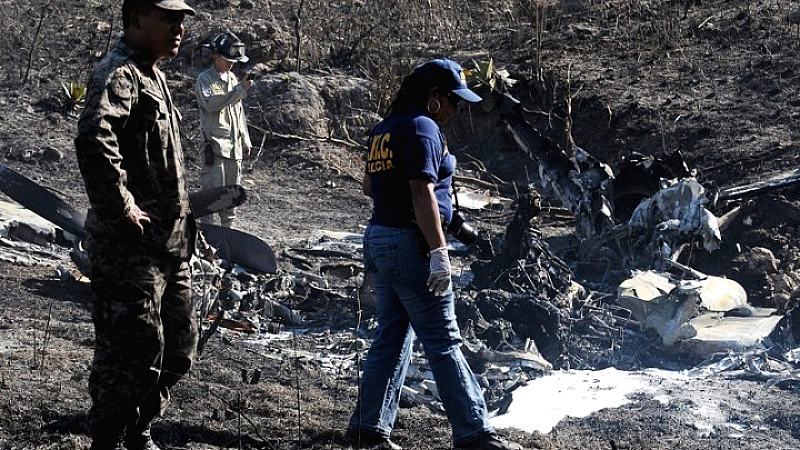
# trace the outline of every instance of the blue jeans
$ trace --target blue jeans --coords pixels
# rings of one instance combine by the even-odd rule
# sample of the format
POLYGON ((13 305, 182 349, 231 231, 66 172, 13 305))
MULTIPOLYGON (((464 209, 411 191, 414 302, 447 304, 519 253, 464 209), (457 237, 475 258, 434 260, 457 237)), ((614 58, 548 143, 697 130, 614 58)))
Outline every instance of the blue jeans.
POLYGON ((378 329, 367 356, 362 375, 357 405, 348 425, 350 429, 389 437, 396 418, 401 391, 410 361, 412 344, 416 333, 423 346, 452 429, 453 441, 456 445, 476 439, 493 430, 488 422, 486 405, 479 386, 460 349, 462 341, 456 320, 453 291, 448 291, 443 297, 437 297, 428 290, 426 282, 429 272, 429 260, 420 245, 417 231, 369 224, 364 235, 364 264, 372 279, 374 292, 377 299, 377 313, 378 329))

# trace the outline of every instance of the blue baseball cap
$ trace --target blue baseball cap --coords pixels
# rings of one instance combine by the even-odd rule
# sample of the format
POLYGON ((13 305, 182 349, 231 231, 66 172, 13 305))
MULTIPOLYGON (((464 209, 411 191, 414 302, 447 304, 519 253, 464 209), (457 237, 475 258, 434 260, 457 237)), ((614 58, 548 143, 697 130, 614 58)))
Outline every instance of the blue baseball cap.
POLYGON ((414 72, 434 86, 447 90, 457 95, 461 98, 469 102, 479 102, 483 99, 477 94, 468 88, 463 68, 459 64, 454 61, 442 58, 429 61, 415 68, 414 72))

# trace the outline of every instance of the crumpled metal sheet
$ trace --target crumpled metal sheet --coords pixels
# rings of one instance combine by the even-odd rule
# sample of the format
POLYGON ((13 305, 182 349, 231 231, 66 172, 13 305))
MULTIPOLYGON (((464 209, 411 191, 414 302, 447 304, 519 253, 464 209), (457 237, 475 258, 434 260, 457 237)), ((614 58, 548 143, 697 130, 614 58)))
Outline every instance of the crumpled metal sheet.
MULTIPOLYGON (((718 249, 722 238, 717 219, 705 206, 709 204, 705 189, 695 178, 682 178, 684 179, 670 181, 668 186, 662 189, 651 197, 642 201, 634 211, 628 225, 633 231, 646 230, 652 233, 652 241, 662 242, 661 249, 665 244, 669 253, 676 248, 678 242, 692 236, 700 238, 705 249, 710 252, 718 249)), ((670 254, 661 256, 670 257, 670 254)))
MULTIPOLYGON (((632 277, 622 282, 618 289, 618 297, 646 302, 654 302, 667 301, 670 294, 674 289, 691 290, 696 290, 700 300, 700 306, 710 311, 724 312, 739 308, 749 308, 746 291, 738 282, 726 278, 714 276, 707 276, 703 279, 695 280, 676 280, 669 273, 653 271, 633 271, 632 277)), ((637 311, 641 308, 633 307, 631 311, 637 311)), ((643 317, 637 317, 640 321, 643 317)))
POLYGON ((744 288, 736 281, 720 277, 708 276, 695 271, 696 279, 678 279, 668 273, 649 271, 635 271, 633 276, 620 284, 616 303, 630 311, 632 316, 645 328, 654 330, 661 336, 663 345, 672 346, 682 342, 682 349, 702 358, 707 352, 725 348, 734 351, 759 346, 759 340, 765 338, 779 318, 750 317, 769 315, 771 310, 749 306, 744 288), (738 318, 740 322, 730 322, 738 318))

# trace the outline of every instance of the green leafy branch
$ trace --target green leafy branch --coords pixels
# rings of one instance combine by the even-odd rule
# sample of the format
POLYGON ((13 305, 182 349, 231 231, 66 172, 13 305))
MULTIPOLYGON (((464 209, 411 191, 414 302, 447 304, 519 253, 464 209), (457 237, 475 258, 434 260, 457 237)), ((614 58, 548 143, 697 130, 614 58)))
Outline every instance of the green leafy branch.
POLYGON ((475 89, 482 97, 481 107, 484 111, 489 112, 495 108, 494 96, 490 94, 496 92, 505 93, 519 81, 511 78, 509 72, 505 69, 498 69, 495 65, 493 59, 488 59, 490 60, 481 62, 472 60, 473 69, 465 69, 465 75, 475 89))
POLYGON ((493 59, 488 59, 490 60, 481 62, 472 60, 473 70, 465 69, 465 75, 473 80, 479 86, 483 86, 487 87, 492 91, 505 92, 519 81, 511 78, 509 72, 505 69, 500 69, 496 68, 493 59))
POLYGON ((87 88, 85 84, 72 80, 68 86, 61 81, 61 85, 65 94, 68 103, 73 109, 83 107, 85 99, 87 88))

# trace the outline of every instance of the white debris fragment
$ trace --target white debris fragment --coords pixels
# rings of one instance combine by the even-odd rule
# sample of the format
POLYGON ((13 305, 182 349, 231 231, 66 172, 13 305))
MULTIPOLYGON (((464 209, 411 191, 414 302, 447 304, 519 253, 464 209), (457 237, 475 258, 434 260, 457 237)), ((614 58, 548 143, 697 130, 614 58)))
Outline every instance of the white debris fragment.
POLYGON ((651 197, 642 201, 633 212, 628 226, 632 229, 655 230, 654 239, 663 239, 667 237, 675 237, 679 235, 693 235, 701 237, 705 249, 710 252, 719 248, 721 237, 717 218, 704 207, 709 203, 704 187, 693 178, 686 178, 679 180, 673 180, 671 185, 659 191, 651 197))

